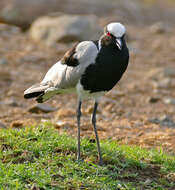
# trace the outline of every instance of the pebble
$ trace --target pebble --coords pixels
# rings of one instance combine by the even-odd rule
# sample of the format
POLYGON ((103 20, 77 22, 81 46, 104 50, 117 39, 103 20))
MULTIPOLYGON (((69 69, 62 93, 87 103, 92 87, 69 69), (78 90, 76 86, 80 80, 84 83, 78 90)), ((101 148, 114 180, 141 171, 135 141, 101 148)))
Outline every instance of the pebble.
POLYGON ((19 105, 14 99, 10 99, 6 101, 5 100, 4 104, 7 105, 14 107, 20 106, 19 105))
POLYGON ((157 81, 161 80, 165 80, 166 79, 167 81, 167 78, 171 78, 175 77, 175 67, 169 66, 167 66, 162 68, 158 67, 152 68, 147 74, 147 78, 157 81))
POLYGON ((35 20, 31 26, 29 33, 32 39, 38 42, 44 43, 47 45, 52 45, 58 42, 69 43, 69 42, 80 41, 91 39, 95 39, 99 36, 101 35, 101 31, 102 31, 98 23, 97 17, 93 15, 85 15, 87 16, 81 15, 75 15, 63 14, 65 15, 53 16, 55 17, 47 16, 41 17, 35 20))
POLYGON ((65 121, 56 121, 58 122, 54 123, 54 127, 57 129, 64 128, 64 129, 75 128, 75 125, 73 124, 71 124, 65 121))
POLYGON ((154 88, 169 88, 171 85, 171 79, 169 78, 163 78, 162 80, 158 81, 152 81, 152 84, 154 88))
POLYGON ((161 117, 152 119, 149 121, 153 123, 160 124, 162 126, 167 126, 168 127, 175 128, 175 122, 172 120, 166 115, 162 115, 161 117))
POLYGON ((158 97, 150 97, 152 96, 148 97, 146 100, 146 103, 156 103, 161 99, 158 97))
POLYGON ((163 100, 165 104, 171 104, 175 105, 175 99, 173 98, 166 98, 163 100))
POLYGON ((13 121, 10 125, 11 128, 23 128, 24 126, 24 121, 20 120, 16 120, 18 121, 13 121))
POLYGON ((166 32, 167 32, 167 28, 165 24, 161 22, 158 22, 154 24, 150 27, 150 31, 154 34, 162 34, 166 32))
POLYGON ((28 109, 28 112, 35 113, 46 113, 53 112, 57 110, 58 109, 50 106, 51 105, 45 104, 38 104, 34 105, 28 109))

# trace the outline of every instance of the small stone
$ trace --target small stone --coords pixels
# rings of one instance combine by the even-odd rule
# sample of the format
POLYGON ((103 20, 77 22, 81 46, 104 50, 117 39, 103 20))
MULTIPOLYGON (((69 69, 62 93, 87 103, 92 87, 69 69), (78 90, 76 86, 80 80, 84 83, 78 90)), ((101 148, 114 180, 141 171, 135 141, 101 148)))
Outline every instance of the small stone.
POLYGON ((170 118, 166 115, 163 115, 158 118, 156 118, 149 120, 150 122, 158 124, 162 126, 170 127, 171 128, 175 128, 175 122, 170 118))
POLYGON ((64 121, 59 121, 53 124, 56 129, 64 128, 65 129, 72 128, 76 127, 74 125, 64 121))
POLYGON ((152 84, 154 87, 155 88, 169 88, 171 85, 171 79, 169 78, 165 78, 159 81, 153 81, 152 84))
POLYGON ((19 106, 17 102, 13 99, 10 99, 6 101, 5 100, 4 104, 7 105, 15 107, 19 106))
POLYGON ((162 126, 164 126, 173 127, 174 129, 175 125, 175 122, 168 117, 165 117, 162 121, 162 126))
POLYGON ((140 131, 142 132, 139 132, 136 136, 140 137, 140 136, 144 135, 144 132, 140 131))
POLYGON ((11 128, 23 128, 24 126, 24 121, 18 120, 17 121, 13 121, 10 125, 11 128))
POLYGON ((158 97, 148 97, 146 100, 147 103, 156 103, 161 99, 158 97))
POLYGON ((161 22, 158 22, 154 24, 150 27, 150 31, 155 34, 161 34, 167 32, 167 28, 165 24, 161 22))
POLYGON ((147 74, 147 78, 151 79, 156 81, 168 78, 175 77, 175 67, 169 66, 167 66, 162 68, 158 67, 152 68, 147 74))
POLYGON ((45 104, 37 104, 33 106, 28 109, 28 112, 35 113, 46 113, 53 112, 57 110, 58 109, 50 106, 51 105, 45 104))
POLYGON ((59 122, 54 123, 54 127, 57 129, 59 129, 65 126, 66 123, 62 121, 57 121, 59 122))
POLYGON ((30 35, 32 39, 36 41, 45 43, 47 45, 52 45, 58 42, 68 43, 70 42, 77 41, 81 41, 91 39, 95 39, 99 36, 101 35, 101 31, 102 31, 98 24, 97 19, 94 15, 85 15, 87 16, 79 15, 69 15, 64 14, 64 15, 52 17, 51 16, 47 16, 41 17, 34 21, 34 22, 31 27, 30 31, 30 35))
POLYGON ((166 98, 163 100, 165 104, 171 104, 175 105, 175 99, 171 98, 166 98))
POLYGON ((169 121, 170 119, 167 115, 164 115, 160 116, 160 121, 169 121))
POLYGON ((157 80, 159 79, 162 72, 162 69, 160 68, 154 67, 156 68, 151 68, 150 70, 146 75, 146 76, 148 79, 157 80))

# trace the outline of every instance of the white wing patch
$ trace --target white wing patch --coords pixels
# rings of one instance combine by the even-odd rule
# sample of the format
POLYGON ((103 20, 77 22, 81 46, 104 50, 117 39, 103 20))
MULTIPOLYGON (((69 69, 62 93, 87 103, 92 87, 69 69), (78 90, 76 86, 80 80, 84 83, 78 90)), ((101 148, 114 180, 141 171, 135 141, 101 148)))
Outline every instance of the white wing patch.
POLYGON ((59 62, 56 63, 49 69, 41 83, 45 83, 52 82, 53 84, 53 86, 56 86, 59 82, 60 84, 63 77, 61 76, 63 75, 66 68, 66 65, 61 64, 60 60, 59 62))
MULTIPOLYGON (((55 89, 55 90, 69 88, 75 88, 83 73, 88 65, 95 63, 95 60, 97 56, 98 52, 96 45, 93 42, 89 41, 84 41, 80 43, 79 43, 76 48, 76 53, 74 54, 74 58, 78 59, 79 63, 79 65, 75 67, 64 65, 60 61, 53 65, 46 74, 44 78, 41 83, 42 84, 47 83, 51 83, 55 89)), ((50 91, 48 88, 47 91, 50 91)))

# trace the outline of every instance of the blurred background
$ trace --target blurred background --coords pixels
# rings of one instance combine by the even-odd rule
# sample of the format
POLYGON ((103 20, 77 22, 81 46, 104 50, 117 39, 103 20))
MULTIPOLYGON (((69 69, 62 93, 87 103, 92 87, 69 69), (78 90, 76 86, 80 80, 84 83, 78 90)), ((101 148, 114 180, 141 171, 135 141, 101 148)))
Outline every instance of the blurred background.
MULTIPOLYGON (((66 132, 72 135, 76 135, 76 110, 77 100, 76 95, 72 94, 55 97, 44 105, 36 104, 34 100, 23 100, 23 94, 24 90, 33 84, 39 82, 43 77, 48 68, 62 57, 65 52, 77 41, 98 39, 103 31, 103 27, 110 22, 116 21, 125 24, 127 31, 127 41, 130 52, 130 64, 128 69, 124 76, 117 86, 104 97, 99 107, 98 118, 98 128, 101 139, 115 139, 122 143, 139 145, 143 147, 163 147, 164 150, 172 154, 175 154, 175 52, 175 1, 169 0, 70 0, 0 0, 0 128, 20 128, 47 121, 51 122, 57 128, 60 133, 66 132)), ((92 139, 94 135, 92 127, 90 123, 90 117, 93 107, 93 102, 86 101, 83 105, 82 132, 82 136, 88 136, 92 139)))

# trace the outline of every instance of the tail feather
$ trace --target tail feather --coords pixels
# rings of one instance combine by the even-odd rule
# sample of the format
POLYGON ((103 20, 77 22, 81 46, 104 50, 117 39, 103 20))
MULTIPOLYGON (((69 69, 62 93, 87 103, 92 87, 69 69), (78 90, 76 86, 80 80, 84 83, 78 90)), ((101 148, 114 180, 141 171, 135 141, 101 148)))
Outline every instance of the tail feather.
POLYGON ((47 82, 49 83, 44 83, 36 84, 32 86, 26 90, 24 92, 24 98, 28 99, 32 98, 36 98, 36 100, 38 103, 42 103, 46 101, 52 97, 57 94, 59 94, 59 89, 56 88, 52 86, 52 83, 51 83, 47 82))
POLYGON ((31 87, 24 91, 24 98, 28 99, 33 98, 44 95, 45 89, 46 91, 49 87, 49 85, 47 84, 43 85, 45 84, 36 84, 32 86, 31 87))
POLYGON ((56 91, 52 90, 51 91, 47 91, 42 94, 41 93, 38 97, 37 95, 36 101, 39 103, 42 103, 48 100, 54 96, 54 95, 58 94, 56 91))
POLYGON ((34 92, 32 93, 24 94, 24 98, 27 99, 34 98, 44 94, 44 92, 34 92))

